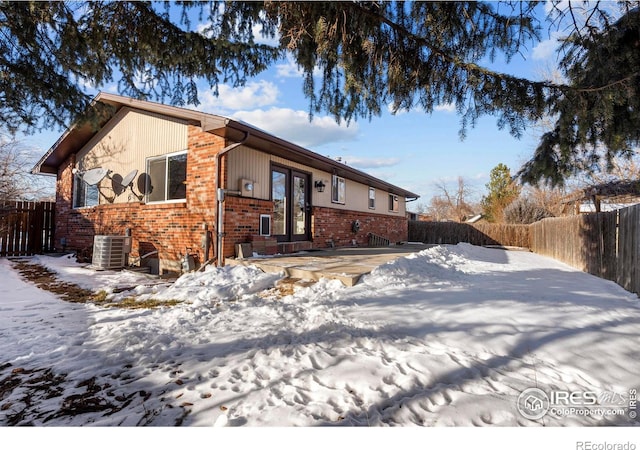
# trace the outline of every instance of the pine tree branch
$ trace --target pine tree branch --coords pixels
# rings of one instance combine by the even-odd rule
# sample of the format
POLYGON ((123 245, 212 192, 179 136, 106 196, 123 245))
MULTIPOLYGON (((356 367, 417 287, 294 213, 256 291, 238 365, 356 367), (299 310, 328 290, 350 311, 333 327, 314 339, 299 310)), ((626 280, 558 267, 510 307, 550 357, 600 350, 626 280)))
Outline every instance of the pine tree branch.
MULTIPOLYGON (((441 49, 432 45, 426 38, 417 35, 401 25, 381 14, 356 3, 353 6, 366 15, 380 20, 380 22, 388 26, 398 34, 410 39, 418 44, 427 48, 430 52, 438 57, 445 62, 449 63, 469 73, 476 74, 493 78, 500 80, 511 81, 520 84, 524 84, 541 89, 548 89, 563 92, 592 93, 606 90, 619 84, 622 84, 640 75, 640 70, 622 79, 600 86, 581 87, 577 85, 560 84, 547 81, 536 81, 488 69, 475 63, 467 62, 449 54, 441 49)), ((580 28, 574 15, 573 8, 569 4, 569 8, 573 23, 573 27, 582 40, 579 29, 580 28)), ((597 4, 591 13, 590 18, 598 9, 597 4)))
POLYGON ((469 73, 477 74, 490 77, 501 80, 507 80, 530 85, 533 87, 560 90, 570 90, 572 86, 562 85, 546 81, 535 81, 520 77, 518 77, 504 73, 490 70, 477 64, 464 61, 456 57, 451 55, 439 48, 432 45, 426 38, 417 35, 406 28, 383 15, 375 12, 358 4, 352 4, 360 12, 370 17, 375 18, 392 29, 398 34, 410 39, 420 45, 427 48, 430 52, 438 57, 445 62, 449 63, 469 73))
POLYGON ((611 88, 617 85, 625 83, 636 77, 640 77, 640 71, 636 71, 628 76, 618 80, 612 82, 602 86, 585 88, 574 87, 570 87, 570 89, 577 92, 586 93, 591 93, 600 92, 611 88))

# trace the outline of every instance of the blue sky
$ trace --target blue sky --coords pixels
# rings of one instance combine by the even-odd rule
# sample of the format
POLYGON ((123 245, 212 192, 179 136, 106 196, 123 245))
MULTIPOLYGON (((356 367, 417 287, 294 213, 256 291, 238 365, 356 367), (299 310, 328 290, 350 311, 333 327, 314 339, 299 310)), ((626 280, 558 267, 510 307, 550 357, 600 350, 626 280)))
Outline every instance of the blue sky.
MULTIPOLYGON (((506 129, 499 131, 494 117, 483 117, 474 128, 469 129, 465 140, 459 140, 460 117, 446 104, 429 115, 418 110, 393 114, 387 111, 369 121, 361 119, 350 124, 337 124, 332 117, 317 114, 310 123, 308 113, 308 101, 302 94, 303 80, 292 60, 283 60, 266 71, 249 80, 244 87, 234 88, 224 84, 219 87, 220 97, 215 97, 207 86, 203 85, 200 94, 201 105, 192 108, 239 119, 326 156, 339 157, 346 163, 387 181, 419 194, 422 198, 416 203, 426 205, 437 191, 433 184, 437 182, 454 183, 461 175, 471 187, 477 200, 484 194, 490 170, 500 163, 506 164, 514 173, 531 155, 536 145, 537 134, 528 130, 521 139, 513 138, 506 129)), ((543 29, 543 42, 532 44, 508 64, 495 62, 492 68, 530 78, 539 78, 539 73, 555 61, 556 33, 549 38, 543 29)), ((21 137, 24 143, 38 149, 37 153, 43 154, 57 140, 62 130, 48 130, 37 134, 21 137)), ((100 87, 103 91, 117 93, 114 85, 100 87)))

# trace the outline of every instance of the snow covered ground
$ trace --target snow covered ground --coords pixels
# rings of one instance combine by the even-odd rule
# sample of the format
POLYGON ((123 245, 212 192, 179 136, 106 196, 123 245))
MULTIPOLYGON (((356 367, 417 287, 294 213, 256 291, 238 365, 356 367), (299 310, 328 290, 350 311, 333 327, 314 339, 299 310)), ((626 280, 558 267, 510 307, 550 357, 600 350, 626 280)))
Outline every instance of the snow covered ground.
MULTIPOLYGON (((434 247, 381 266, 350 289, 335 281, 323 280, 281 297, 273 287, 280 277, 251 267, 208 268, 205 272, 185 275, 171 286, 138 274, 89 271, 68 258, 35 257, 30 260, 54 270, 59 278, 96 291, 104 290, 114 302, 135 295, 139 299, 182 300, 177 306, 137 310, 65 302, 21 279, 9 260, 0 260, 0 424, 136 426, 301 426, 324 425, 363 426, 398 425, 453 426, 507 426, 638 425, 628 400, 640 386, 640 299, 613 283, 582 273, 554 260, 526 252, 508 251, 461 245, 434 247), (516 408, 521 391, 536 386, 549 395, 559 392, 571 393, 572 414, 550 411, 540 419, 528 420, 516 408)), ((570 401, 563 397, 550 400, 560 406, 570 401)))

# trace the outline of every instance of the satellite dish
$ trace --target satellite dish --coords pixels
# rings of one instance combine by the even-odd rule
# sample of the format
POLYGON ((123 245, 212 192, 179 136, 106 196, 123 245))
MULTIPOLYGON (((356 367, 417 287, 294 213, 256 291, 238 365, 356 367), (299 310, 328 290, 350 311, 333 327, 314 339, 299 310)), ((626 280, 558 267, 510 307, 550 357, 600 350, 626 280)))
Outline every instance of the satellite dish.
POLYGON ((139 170, 135 169, 134 169, 125 176, 121 182, 121 186, 128 187, 132 182, 136 176, 139 170))
POLYGON ((122 185, 122 183, 123 177, 119 174, 115 174, 108 176, 111 180, 111 186, 113 190, 113 191, 116 195, 117 196, 121 195, 126 189, 126 187, 122 185))
POLYGON ((146 173, 142 173, 138 178, 137 183, 138 192, 139 190, 143 195, 151 193, 153 189, 150 176, 146 173))
POLYGON ((89 185, 96 185, 105 178, 108 174, 108 169, 100 168, 95 168, 86 171, 82 177, 84 182, 85 182, 89 185))

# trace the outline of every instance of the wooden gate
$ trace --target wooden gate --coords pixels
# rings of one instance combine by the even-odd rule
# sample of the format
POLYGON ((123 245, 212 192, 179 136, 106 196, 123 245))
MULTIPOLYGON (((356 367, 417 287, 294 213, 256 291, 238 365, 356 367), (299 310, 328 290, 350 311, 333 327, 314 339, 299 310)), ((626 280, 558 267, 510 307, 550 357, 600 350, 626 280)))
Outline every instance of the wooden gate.
POLYGON ((13 256, 27 256, 52 251, 53 247, 55 223, 55 202, 46 202, 6 201, 0 203, 0 257, 13 256))

